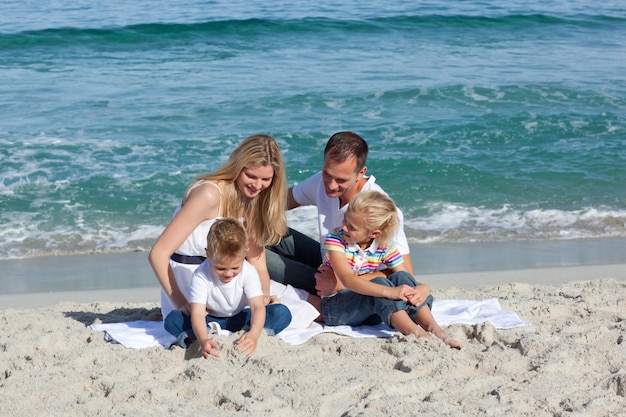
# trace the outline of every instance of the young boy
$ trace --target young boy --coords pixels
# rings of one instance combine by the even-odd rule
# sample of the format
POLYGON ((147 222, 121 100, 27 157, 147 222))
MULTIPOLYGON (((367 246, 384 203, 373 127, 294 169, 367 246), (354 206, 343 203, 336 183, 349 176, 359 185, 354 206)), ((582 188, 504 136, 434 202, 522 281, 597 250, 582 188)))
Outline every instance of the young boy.
POLYGON ((269 334, 277 334, 289 325, 292 317, 288 308, 282 304, 272 304, 265 306, 260 280, 255 268, 245 260, 248 239, 246 231, 240 221, 232 218, 220 218, 215 221, 208 232, 206 252, 207 258, 195 271, 191 283, 191 318, 179 310, 174 310, 166 317, 164 326, 167 331, 177 337, 177 345, 186 348, 190 340, 197 337, 204 358, 211 356, 217 357, 218 344, 208 337, 208 323, 216 322, 224 329, 235 332, 246 327, 250 327, 235 344, 235 348, 241 355, 250 356, 255 352, 258 340, 263 328, 267 329, 269 334))

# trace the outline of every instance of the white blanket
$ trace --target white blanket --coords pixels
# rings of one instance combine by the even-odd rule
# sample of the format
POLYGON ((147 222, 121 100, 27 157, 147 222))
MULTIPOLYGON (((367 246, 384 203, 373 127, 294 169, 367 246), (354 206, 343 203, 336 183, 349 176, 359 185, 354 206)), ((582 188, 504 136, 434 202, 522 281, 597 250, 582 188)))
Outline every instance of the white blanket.
MULTIPOLYGON (((307 292, 272 282, 272 293, 280 296, 281 300, 291 311, 293 318, 288 328, 279 333, 277 337, 292 345, 298 345, 304 343, 314 336, 324 332, 330 332, 353 337, 392 337, 396 331, 383 324, 375 326, 328 326, 313 322, 318 313, 311 305, 306 302, 307 292)), ((488 322, 498 329, 507 329, 531 325, 531 323, 523 321, 514 312, 502 310, 497 299, 493 298, 482 301, 464 300, 435 300, 432 309, 433 316, 440 325, 461 324, 475 324, 488 322)), ((114 343, 119 343, 129 348, 143 348, 159 346, 169 348, 176 339, 163 328, 163 322, 135 321, 133 322, 96 324, 90 325, 91 329, 105 333, 105 340, 114 343)), ((211 332, 223 335, 231 335, 229 331, 220 329, 216 323, 212 323, 211 332)))

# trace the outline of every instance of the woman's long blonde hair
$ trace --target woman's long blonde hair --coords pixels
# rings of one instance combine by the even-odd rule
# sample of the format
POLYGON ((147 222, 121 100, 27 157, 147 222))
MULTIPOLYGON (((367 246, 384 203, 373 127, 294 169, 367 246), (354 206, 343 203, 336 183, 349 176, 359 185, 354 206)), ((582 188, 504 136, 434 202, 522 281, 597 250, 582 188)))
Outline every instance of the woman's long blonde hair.
POLYGON ((276 141, 272 137, 258 134, 248 137, 232 152, 227 162, 215 172, 197 177, 195 182, 187 191, 185 198, 198 182, 207 181, 221 182, 223 184, 222 217, 233 217, 238 218, 243 210, 247 232, 251 239, 257 244, 261 246, 276 244, 287 231, 287 223, 285 214, 287 195, 287 182, 282 155, 276 141), (244 207, 245 198, 236 185, 237 179, 243 170, 268 165, 272 165, 274 173, 270 186, 262 191, 244 207))

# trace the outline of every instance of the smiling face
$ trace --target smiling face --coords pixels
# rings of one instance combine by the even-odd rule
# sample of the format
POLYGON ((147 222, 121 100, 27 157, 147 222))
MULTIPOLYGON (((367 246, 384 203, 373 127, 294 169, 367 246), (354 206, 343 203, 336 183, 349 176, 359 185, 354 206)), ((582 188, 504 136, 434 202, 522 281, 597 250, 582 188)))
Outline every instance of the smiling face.
POLYGON ((358 183, 364 176, 366 168, 359 171, 356 170, 357 163, 356 158, 352 157, 345 161, 339 162, 325 159, 322 172, 322 176, 326 194, 331 198, 339 198, 341 205, 346 204, 354 194, 358 193, 358 183))
POLYGON ((241 273, 243 267, 244 255, 237 255, 231 256, 216 257, 215 259, 211 259, 211 267, 212 271, 219 279, 222 283, 229 283, 235 277, 241 273))
POLYGON ((347 243, 352 243, 357 244, 363 248, 368 247, 376 236, 377 236, 381 233, 377 230, 372 231, 367 229, 365 219, 361 213, 356 213, 352 210, 348 209, 344 216, 342 228, 344 233, 344 238, 347 243))
POLYGON ((247 198, 254 198, 262 191, 270 187, 274 174, 274 169, 272 165, 266 165, 249 168, 244 168, 239 175, 236 182, 238 188, 247 198))

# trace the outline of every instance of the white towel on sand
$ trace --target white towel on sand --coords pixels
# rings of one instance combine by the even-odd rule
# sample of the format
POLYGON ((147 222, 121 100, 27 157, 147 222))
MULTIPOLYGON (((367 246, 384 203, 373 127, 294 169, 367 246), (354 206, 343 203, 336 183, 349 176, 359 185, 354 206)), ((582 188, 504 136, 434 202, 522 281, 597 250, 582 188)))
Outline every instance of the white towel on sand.
MULTIPOLYGON (((304 343, 314 336, 324 332, 330 332, 353 337, 392 337, 397 331, 383 324, 372 326, 327 326, 313 322, 318 313, 311 305, 306 302, 307 295, 304 291, 272 282, 272 293, 278 295, 283 303, 290 309, 293 318, 288 328, 275 336, 290 344, 297 345, 304 343)), ((481 301, 467 300, 434 300, 432 310, 433 316, 440 325, 461 324, 475 324, 488 322, 498 329, 507 329, 531 325, 531 323, 523 321, 514 312, 502 310, 497 299, 493 298, 481 301)), ((90 325, 91 330, 105 332, 105 340, 114 343, 119 343, 129 348, 143 348, 159 346, 169 348, 176 339, 163 328, 163 322, 139 321, 133 322, 96 324, 90 325)), ((211 332, 223 335, 231 335, 229 331, 220 329, 217 324, 213 323, 211 332)))

